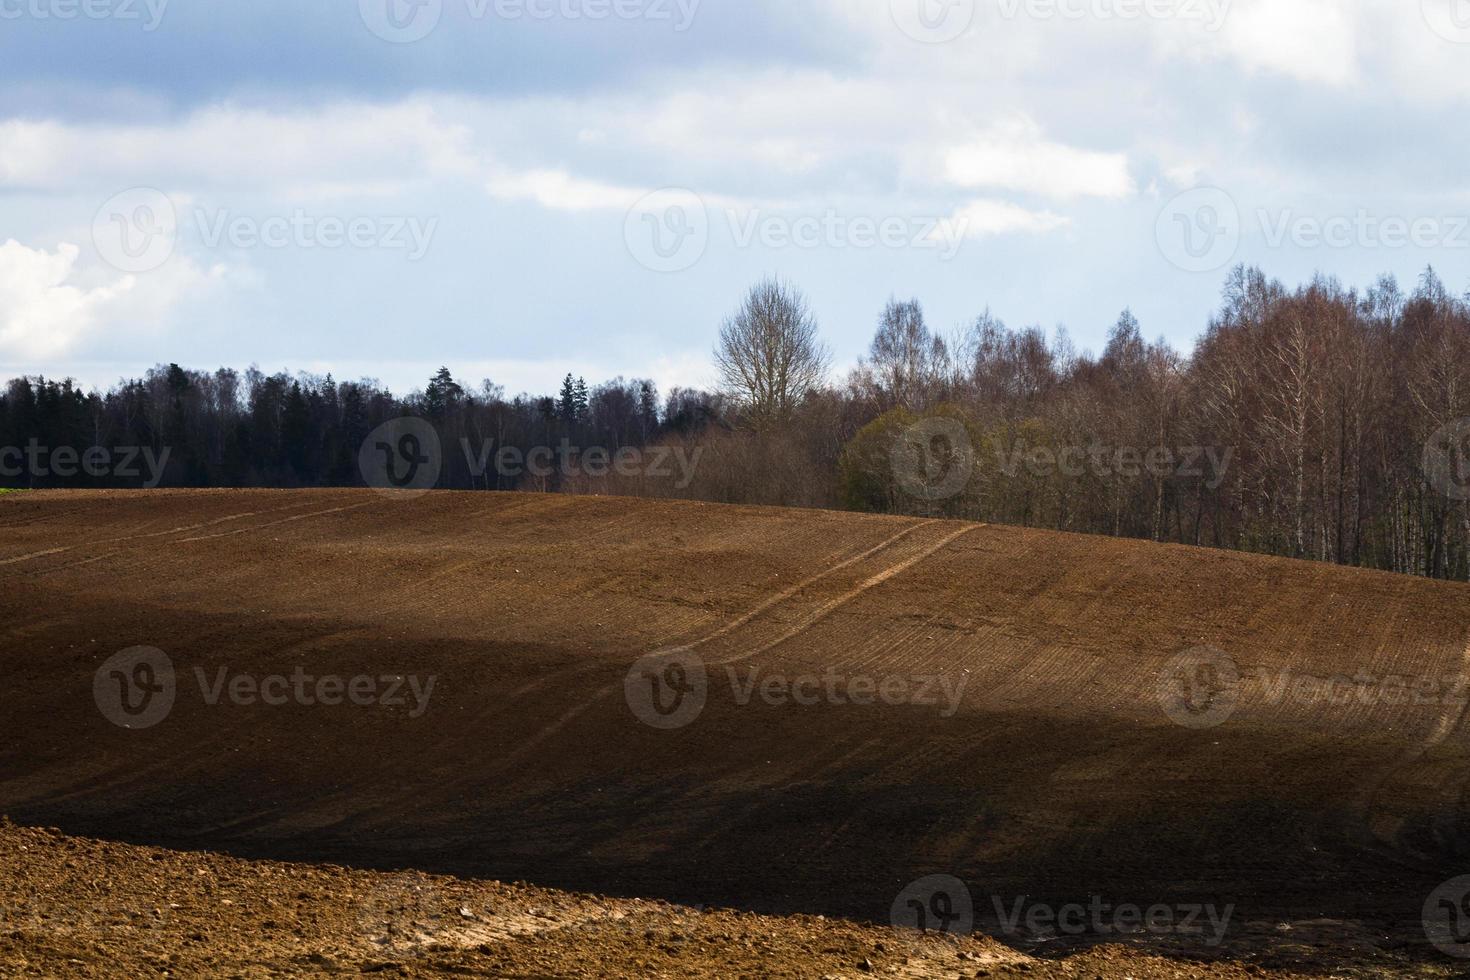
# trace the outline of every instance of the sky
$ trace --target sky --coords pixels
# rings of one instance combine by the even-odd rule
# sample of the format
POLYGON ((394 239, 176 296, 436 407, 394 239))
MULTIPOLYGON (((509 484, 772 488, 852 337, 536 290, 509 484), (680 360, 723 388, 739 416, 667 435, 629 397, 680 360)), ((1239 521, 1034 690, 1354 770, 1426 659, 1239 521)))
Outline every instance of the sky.
POLYGON ((1122 309, 1187 353, 1208 322, 1230 264, 1253 263, 1291 284, 1323 271, 1361 288, 1388 272, 1409 285, 1431 263, 1455 292, 1470 288, 1470 0, 721 0, 0 0, 0 378, 38 373, 104 388, 162 361, 207 370, 223 365, 374 378, 404 394, 443 364, 472 385, 487 377, 513 393, 553 391, 563 375, 651 377, 662 387, 715 384, 710 351, 720 323, 757 279, 778 274, 806 293, 840 375, 863 354, 887 299, 918 297, 937 332, 958 330, 988 309, 1013 327, 1065 328, 1078 348, 1100 349, 1122 309))

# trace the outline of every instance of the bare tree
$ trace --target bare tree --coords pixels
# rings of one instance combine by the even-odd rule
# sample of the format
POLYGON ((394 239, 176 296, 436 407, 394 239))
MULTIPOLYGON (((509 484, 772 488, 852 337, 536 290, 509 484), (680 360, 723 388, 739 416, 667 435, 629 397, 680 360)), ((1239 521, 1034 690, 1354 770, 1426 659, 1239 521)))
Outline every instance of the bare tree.
POLYGON ((799 403, 825 380, 831 356, 818 337, 817 325, 804 296, 798 290, 774 277, 754 285, 738 310, 723 323, 714 353, 724 389, 742 404, 753 427, 763 430, 789 421, 799 403))
POLYGON ((916 299, 905 302, 890 299, 883 313, 867 359, 862 362, 854 375, 855 387, 884 411, 900 406, 915 411, 925 411, 938 399, 950 369, 948 348, 943 338, 933 335, 925 322, 921 305, 916 299))

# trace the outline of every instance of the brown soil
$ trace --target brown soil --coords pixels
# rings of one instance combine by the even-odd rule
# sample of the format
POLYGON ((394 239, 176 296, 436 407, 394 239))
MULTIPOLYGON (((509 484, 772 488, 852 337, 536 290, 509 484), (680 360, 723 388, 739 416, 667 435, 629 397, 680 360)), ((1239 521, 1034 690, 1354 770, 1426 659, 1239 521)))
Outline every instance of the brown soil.
MULTIPOLYGON (((977 926, 1049 969, 1104 969, 1115 934, 1064 936, 1002 927, 1002 911, 1016 902, 1234 907, 1233 924, 1221 948, 1178 933, 1131 937, 1132 946, 1164 955, 1232 958, 1271 968, 1442 970, 1457 965, 1427 947, 1419 914, 1432 888, 1466 869, 1469 755, 1463 699, 1386 697, 1384 678, 1461 676, 1470 652, 1470 587, 1230 553, 951 522, 599 498, 474 494, 391 499, 367 492, 20 493, 0 500, 0 636, 8 736, 0 748, 0 813, 77 834, 184 850, 508 880, 618 898, 556 898, 621 910, 634 898, 881 923, 908 883, 937 873, 965 880, 974 896, 977 926), (1163 711, 1159 678, 1183 650, 1215 646, 1254 678, 1364 676, 1367 695, 1335 703, 1250 681, 1221 726, 1181 727, 1163 711), (427 707, 208 702, 195 671, 210 681, 240 674, 435 678, 427 707), (118 728, 98 709, 93 680, 108 657, 137 645, 164 650, 177 673, 177 699, 164 721, 143 731, 118 728), (707 705, 689 726, 663 732, 637 720, 623 683, 640 656, 687 647, 709 667, 707 705), (964 690, 951 713, 941 703, 741 703, 740 684, 826 675, 882 681, 940 675, 964 690)), ((745 971, 767 974, 789 954, 792 975, 843 974, 872 930, 802 919, 761 922, 786 938, 768 959, 715 937, 749 916, 715 917, 649 905, 716 950, 710 960, 651 962, 651 972, 745 971)), ((617 972, 636 973, 659 941, 594 915, 560 939, 506 940, 521 953, 451 952, 472 967, 514 976, 598 971, 572 953, 592 933, 617 972)), ((249 879, 255 866, 174 854, 152 869, 102 845, 62 842, 130 888, 201 862, 249 879)), ((355 893, 371 875, 301 866, 279 874, 322 878, 322 894, 355 893)), ((293 911, 323 917, 311 949, 348 941, 331 918, 351 915, 342 899, 293 911)), ((248 972, 257 953, 207 944, 208 964, 248 972)), ((52 971, 40 939, 15 940, 52 971)), ((287 944, 257 954, 297 967, 287 944)), ((504 897, 498 885, 442 883, 504 897)))
POLYGON ((1033 958, 987 938, 927 936, 810 916, 778 918, 728 910, 688 908, 635 899, 596 899, 524 885, 468 881, 414 872, 366 872, 334 866, 251 862, 210 854, 183 853, 64 836, 58 832, 0 824, 6 874, 0 880, 0 971, 7 975, 97 977, 154 975, 263 977, 287 974, 484 975, 507 978, 556 977, 981 977, 1236 978, 1293 975, 1234 963, 1199 964, 1173 961, 1114 944, 1057 961, 1033 958))

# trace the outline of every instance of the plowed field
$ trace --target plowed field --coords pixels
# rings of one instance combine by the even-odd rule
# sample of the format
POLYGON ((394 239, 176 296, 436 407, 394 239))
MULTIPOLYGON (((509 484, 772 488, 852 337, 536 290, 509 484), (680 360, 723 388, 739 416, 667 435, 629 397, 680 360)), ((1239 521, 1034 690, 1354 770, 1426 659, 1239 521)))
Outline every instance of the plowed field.
POLYGON ((185 850, 525 882, 584 893, 888 923, 912 883, 941 874, 968 886, 976 928, 1032 954, 1069 953, 1120 934, 1008 924, 1007 912, 1072 903, 1232 910, 1220 946, 1187 929, 1147 930, 1135 940, 1167 954, 1450 961, 1428 947, 1420 917, 1435 886, 1470 869, 1470 750, 1464 678, 1470 671, 1470 587, 1240 554, 943 521, 601 498, 481 494, 391 498, 365 491, 25 493, 0 498, 0 656, 4 657, 6 738, 0 744, 0 814, 76 834, 185 850))

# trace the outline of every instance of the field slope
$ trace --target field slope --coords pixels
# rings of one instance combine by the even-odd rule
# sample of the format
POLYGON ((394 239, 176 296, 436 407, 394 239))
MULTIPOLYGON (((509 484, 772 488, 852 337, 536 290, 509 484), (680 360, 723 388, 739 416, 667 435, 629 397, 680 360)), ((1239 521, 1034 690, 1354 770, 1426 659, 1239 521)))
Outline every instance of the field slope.
POLYGON ((441 494, 406 500, 352 491, 25 493, 0 501, 0 654, 5 662, 7 737, 0 744, 0 814, 81 834, 261 858, 319 860, 514 880, 590 892, 882 920, 909 881, 939 873, 968 881, 984 928, 1002 900, 1236 903, 1238 921, 1333 920, 1407 937, 1431 888, 1465 868, 1470 747, 1461 677, 1470 651, 1470 586, 1221 552, 922 519, 560 496, 441 494), (165 720, 143 731, 119 728, 98 707, 97 670, 117 652, 141 645, 164 651, 177 673, 175 701, 165 720), (234 703, 228 681, 296 674, 434 680, 428 699, 388 705, 234 703), (706 668, 703 710, 685 726, 664 730, 640 720, 630 670, 645 654, 673 649, 706 668), (1165 682, 1184 654, 1242 679, 1180 709, 1165 682))

